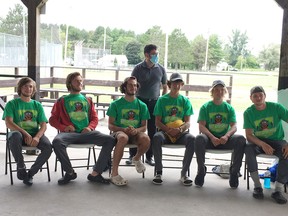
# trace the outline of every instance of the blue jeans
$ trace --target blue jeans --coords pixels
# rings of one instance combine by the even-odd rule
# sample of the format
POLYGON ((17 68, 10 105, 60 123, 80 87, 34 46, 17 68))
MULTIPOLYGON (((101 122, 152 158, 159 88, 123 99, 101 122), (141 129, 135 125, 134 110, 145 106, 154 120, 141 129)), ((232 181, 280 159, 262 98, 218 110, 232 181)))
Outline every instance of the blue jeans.
MULTIPOLYGON (((8 133, 8 141, 10 149, 17 165, 17 169, 19 168, 23 168, 25 167, 24 160, 22 153, 22 145, 26 145, 24 141, 24 138, 22 134, 18 131, 13 131, 8 133)), ((52 146, 48 138, 44 135, 40 138, 37 148, 41 150, 41 152, 34 163, 31 167, 29 171, 32 176, 34 176, 49 158, 52 152, 52 146)))

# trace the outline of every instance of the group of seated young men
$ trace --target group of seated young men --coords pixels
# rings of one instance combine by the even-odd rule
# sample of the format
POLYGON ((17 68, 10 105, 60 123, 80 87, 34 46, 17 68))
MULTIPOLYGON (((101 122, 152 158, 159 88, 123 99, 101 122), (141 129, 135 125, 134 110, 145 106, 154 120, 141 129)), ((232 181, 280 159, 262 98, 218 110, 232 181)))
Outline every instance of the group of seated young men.
POLYGON ((259 178, 256 155, 262 153, 279 157, 279 162, 275 186, 275 191, 271 196, 278 204, 285 204, 287 200, 283 195, 283 185, 288 182, 288 146, 284 138, 284 133, 281 122, 282 120, 288 122, 288 110, 278 103, 266 102, 266 95, 262 86, 254 86, 250 92, 250 98, 253 104, 244 112, 244 126, 246 137, 235 134, 237 130, 235 110, 225 99, 227 89, 224 82, 220 80, 215 80, 210 90, 212 100, 204 104, 200 109, 198 120, 200 134, 195 137, 189 132, 190 124, 190 117, 193 113, 193 109, 189 99, 179 93, 185 82, 179 73, 173 73, 167 83, 170 91, 158 99, 154 111, 155 121, 158 131, 151 140, 146 133, 147 121, 150 117, 146 104, 136 97, 139 84, 136 78, 132 76, 125 79, 120 88, 124 96, 112 102, 109 107, 107 113, 109 117, 108 127, 112 134, 105 134, 95 130, 98 123, 98 117, 91 99, 81 94, 83 79, 80 73, 76 72, 67 75, 66 86, 70 94, 59 98, 52 108, 49 123, 59 131, 51 144, 48 138, 44 135, 48 122, 41 104, 32 98, 36 91, 36 83, 28 77, 23 78, 18 82, 17 91, 19 97, 8 102, 4 110, 3 119, 10 130, 8 137, 9 146, 17 164, 17 177, 27 185, 32 185, 34 176, 49 158, 52 152, 52 147, 66 174, 58 180, 58 185, 64 185, 78 177, 72 166, 66 150, 67 146, 72 143, 82 144, 89 143, 102 147, 97 162, 93 167, 93 171, 87 177, 89 181, 107 184, 111 182, 118 186, 127 185, 128 181, 119 174, 118 168, 125 147, 128 143, 137 145, 137 152, 132 160, 138 173, 143 173, 146 169, 141 160, 142 155, 149 149, 151 143, 154 156, 156 174, 151 182, 158 185, 163 183, 162 144, 181 144, 186 146, 180 178, 183 185, 191 186, 193 182, 187 174, 195 151, 197 159, 198 168, 194 183, 198 188, 203 186, 206 172, 205 159, 205 149, 232 149, 233 153, 229 182, 231 188, 237 188, 239 184, 238 176, 242 163, 243 156, 245 151, 249 171, 254 183, 253 197, 257 199, 264 199, 262 186, 259 178), (33 146, 40 148, 41 152, 29 170, 25 166, 22 153, 22 145, 33 146), (110 179, 103 178, 102 174, 110 159, 113 148, 112 172, 110 179))

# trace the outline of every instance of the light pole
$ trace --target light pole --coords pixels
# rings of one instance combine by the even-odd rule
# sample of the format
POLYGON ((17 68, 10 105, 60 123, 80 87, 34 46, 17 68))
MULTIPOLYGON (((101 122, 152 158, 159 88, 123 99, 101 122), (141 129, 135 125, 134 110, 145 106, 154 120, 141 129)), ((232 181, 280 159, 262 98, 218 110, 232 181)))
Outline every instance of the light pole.
POLYGON ((205 60, 204 67, 204 71, 207 71, 207 67, 208 55, 209 42, 210 34, 209 29, 207 35, 206 49, 205 60))
POLYGON ((168 32, 166 32, 165 39, 165 48, 164 63, 164 67, 167 71, 168 59, 168 32))
POLYGON ((66 24, 66 29, 65 42, 64 57, 64 61, 66 61, 67 55, 67 50, 68 42, 68 38, 69 26, 70 25, 66 24))

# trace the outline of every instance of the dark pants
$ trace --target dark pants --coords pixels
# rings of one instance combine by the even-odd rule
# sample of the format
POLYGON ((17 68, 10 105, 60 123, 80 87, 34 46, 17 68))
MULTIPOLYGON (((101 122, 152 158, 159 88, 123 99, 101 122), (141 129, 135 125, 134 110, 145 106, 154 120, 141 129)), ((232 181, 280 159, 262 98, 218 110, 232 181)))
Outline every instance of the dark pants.
MULTIPOLYGON (((288 160, 283 157, 282 147, 287 143, 285 140, 278 140, 260 139, 272 147, 275 151, 274 150, 274 155, 278 157, 279 159, 278 167, 276 175, 276 181, 277 181, 284 184, 288 182, 288 160)), ((259 154, 265 154, 261 147, 251 143, 248 143, 246 146, 245 151, 247 164, 247 168, 249 172, 253 172, 258 171, 258 165, 256 157, 259 154)))
POLYGON ((205 172, 205 150, 208 149, 227 149, 234 150, 232 155, 231 162, 232 160, 232 165, 230 169, 230 173, 235 175, 239 173, 242 163, 243 156, 246 143, 246 139, 241 135, 234 135, 230 137, 226 144, 215 147, 209 138, 204 134, 201 134, 196 137, 195 142, 195 153, 197 158, 198 170, 198 174, 204 174, 205 172))
MULTIPOLYGON (((18 131, 13 131, 8 133, 8 140, 9 146, 16 163, 17 163, 17 169, 20 168, 25 168, 24 159, 22 153, 22 145, 26 145, 24 141, 24 138, 22 134, 18 131)), ((52 146, 48 138, 44 135, 40 138, 37 148, 41 150, 41 152, 38 156, 34 163, 31 167, 29 171, 32 176, 34 176, 49 158, 52 152, 52 146)))
MULTIPOLYGON (((185 151, 182 163, 181 177, 186 175, 190 166, 193 157, 194 151, 194 145, 195 137, 191 134, 187 132, 186 132, 178 139, 174 142, 180 145, 185 145, 185 151)), ((154 154, 155 164, 156 173, 158 174, 162 174, 163 165, 162 162, 162 145, 165 144, 173 144, 164 134, 162 131, 156 133, 152 141, 152 145, 154 154)))
POLYGON ((52 143, 54 151, 62 166, 65 172, 72 173, 73 169, 69 158, 67 153, 66 148, 70 144, 85 144, 89 143, 94 144, 98 146, 102 146, 98 159, 96 163, 93 168, 93 170, 100 174, 101 174, 106 167, 109 160, 111 156, 111 152, 115 144, 115 140, 112 136, 104 134, 98 131, 92 131, 87 133, 67 133, 63 132, 58 134, 54 139, 52 143))
MULTIPOLYGON (((151 141, 152 142, 153 137, 156 132, 155 117, 153 114, 155 105, 156 105, 157 100, 146 100, 139 97, 138 98, 146 104, 148 108, 150 116, 150 118, 148 121, 147 127, 148 135, 150 139, 150 147, 146 153, 146 158, 149 159, 153 157, 152 145, 151 141)), ((136 156, 137 148, 131 148, 129 149, 130 157, 136 156)))

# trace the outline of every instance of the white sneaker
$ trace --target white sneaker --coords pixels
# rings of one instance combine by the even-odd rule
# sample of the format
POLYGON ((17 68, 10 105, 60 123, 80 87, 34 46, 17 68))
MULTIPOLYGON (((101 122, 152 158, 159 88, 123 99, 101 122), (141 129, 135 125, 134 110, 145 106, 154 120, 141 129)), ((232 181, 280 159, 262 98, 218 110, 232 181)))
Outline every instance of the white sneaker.
POLYGON ((159 174, 157 174, 152 181, 154 183, 152 184, 161 185, 163 183, 162 176, 159 174))
POLYGON ((193 182, 190 178, 191 177, 186 176, 182 176, 180 180, 184 186, 191 186, 193 182))
POLYGON ((138 173, 142 173, 145 172, 146 168, 145 166, 141 160, 141 159, 137 161, 133 158, 132 161, 135 165, 135 167, 138 173))

